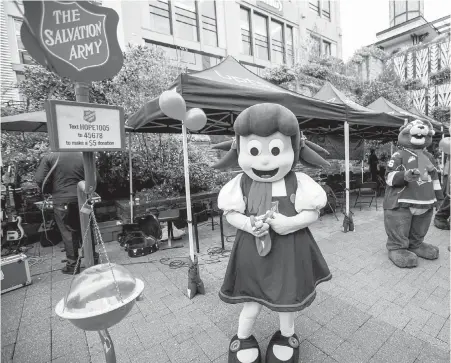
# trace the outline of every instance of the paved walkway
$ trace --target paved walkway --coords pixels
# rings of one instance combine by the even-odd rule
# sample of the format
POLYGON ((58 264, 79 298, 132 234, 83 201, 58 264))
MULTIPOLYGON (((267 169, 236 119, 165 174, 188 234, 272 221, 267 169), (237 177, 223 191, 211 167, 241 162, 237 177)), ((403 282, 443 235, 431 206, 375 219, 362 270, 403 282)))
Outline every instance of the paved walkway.
MULTIPOLYGON (((427 239, 440 247, 440 259, 433 261, 421 260, 417 269, 397 269, 387 258, 381 208, 377 212, 373 209, 355 210, 356 233, 343 234, 341 230, 342 216, 339 222, 331 215, 326 216, 312 227, 312 231, 333 273, 333 280, 319 286, 317 298, 310 307, 296 316, 296 331, 301 340, 301 362, 346 363, 372 362, 417 363, 449 362, 450 302, 450 278, 449 234, 432 226, 427 239)), ((227 257, 209 256, 206 250, 213 246, 220 246, 219 227, 212 231, 210 224, 200 227, 201 243, 201 275, 206 287, 206 294, 190 300, 185 296, 187 281, 187 268, 172 269, 159 262, 162 257, 177 259, 188 255, 187 247, 160 252, 142 258, 130 259, 117 243, 107 243, 110 260, 125 265, 135 276, 145 280, 145 299, 137 303, 127 318, 109 330, 115 346, 118 363, 141 362, 165 363, 210 362, 226 362, 229 339, 236 333, 240 305, 229 305, 221 302, 217 295, 227 264, 227 257)), ((41 259, 31 267, 34 284, 1 296, 2 362, 38 363, 57 362, 71 363, 84 362, 105 362, 97 333, 81 331, 55 315, 54 307, 68 290, 70 278, 61 274, 63 252, 56 248, 40 248, 41 259)), ((255 326, 255 334, 264 352, 271 336, 278 327, 278 315, 264 308, 255 326)), ((233 230, 225 222, 225 235, 233 235, 233 230)), ((232 248, 233 237, 225 248, 232 248)), ((40 253, 38 248, 28 254, 40 253)))

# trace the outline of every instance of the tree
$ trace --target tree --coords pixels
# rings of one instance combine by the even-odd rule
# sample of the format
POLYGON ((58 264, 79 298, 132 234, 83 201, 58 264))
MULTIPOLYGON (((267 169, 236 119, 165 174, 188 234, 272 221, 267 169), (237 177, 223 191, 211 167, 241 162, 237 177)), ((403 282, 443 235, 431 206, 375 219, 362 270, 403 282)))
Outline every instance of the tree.
MULTIPOLYGON (((129 46, 124 53, 124 66, 115 77, 99 82, 93 82, 90 91, 90 100, 94 103, 117 105, 123 107, 127 118, 147 101, 159 95, 173 83, 182 69, 179 65, 170 62, 163 50, 153 47, 129 46)), ((134 177, 136 189, 153 188, 153 195, 160 197, 173 196, 184 192, 184 177, 181 135, 163 135, 141 134, 133 136, 131 145, 134 177)), ((75 100, 74 86, 72 82, 52 73, 40 65, 35 63, 25 67, 25 80, 19 84, 19 88, 28 101, 29 111, 42 110, 44 101, 48 99, 75 100)), ((49 152, 47 134, 2 133, 2 154, 5 165, 19 160, 23 161, 19 165, 20 173, 31 181, 43 153, 49 152), (17 143, 18 137, 22 141, 17 143)), ((108 184, 103 185, 103 196, 128 197, 129 169, 127 152, 98 152, 97 157, 97 166, 102 178, 108 184)), ((191 185, 193 193, 214 188, 221 175, 210 167, 213 161, 204 150, 200 150, 194 145, 189 145, 191 176, 191 185)), ((2 114, 12 111, 2 108, 2 114)))

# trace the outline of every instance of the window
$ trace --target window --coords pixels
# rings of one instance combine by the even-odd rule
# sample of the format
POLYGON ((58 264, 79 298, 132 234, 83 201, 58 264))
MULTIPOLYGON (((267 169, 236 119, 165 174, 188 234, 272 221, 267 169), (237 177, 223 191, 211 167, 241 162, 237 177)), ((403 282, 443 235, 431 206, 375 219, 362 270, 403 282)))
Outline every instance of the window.
POLYGON ((421 15, 420 1, 412 1, 399 0, 395 1, 391 1, 390 5, 394 17, 390 21, 390 26, 395 26, 403 23, 409 20, 417 17, 421 15))
POLYGON ((255 74, 259 76, 263 76, 263 75, 265 68, 255 66, 244 63, 241 63, 244 67, 255 74))
POLYGON ((313 35, 309 36, 311 37, 312 44, 312 48, 311 50, 314 55, 319 56, 321 55, 321 42, 319 38, 313 35))
POLYGON ((323 1, 322 8, 322 14, 324 18, 331 19, 331 12, 330 7, 331 9, 330 0, 325 0, 327 1, 323 1))
POLYGON ((283 28, 283 24, 271 20, 271 30, 272 52, 272 56, 271 61, 280 64, 284 63, 284 51, 283 28))
POLYGON ((332 52, 331 54, 331 43, 326 41, 323 41, 323 45, 324 49, 322 50, 324 50, 323 55, 327 56, 331 56, 332 52))
POLYGON ((203 43, 207 45, 214 46, 218 46, 217 30, 217 26, 215 1, 208 0, 204 0, 200 2, 202 11, 202 27, 203 43))
POLYGON ((286 31, 287 51, 287 64, 289 65, 293 65, 294 63, 294 51, 293 46, 294 42, 293 35, 293 28, 288 26, 286 31))
POLYGON ((240 11, 240 15, 241 37, 241 53, 247 55, 252 55, 251 39, 250 26, 250 11, 247 9, 241 8, 240 11))
POLYGON ((171 34, 170 10, 170 6, 168 0, 159 0, 157 1, 152 1, 149 3, 150 21, 150 27, 153 31, 165 34, 171 34))
POLYGON ((216 65, 220 63, 221 62, 221 58, 214 57, 206 55, 202 55, 202 65, 203 69, 207 69, 216 65))
POLYGON ((320 15, 320 0, 310 0, 309 3, 309 8, 316 13, 318 14, 316 15, 320 15))
POLYGON ((254 14, 254 27, 255 49, 255 55, 260 59, 265 60, 269 60, 268 47, 268 35, 267 22, 267 18, 255 13, 254 14))
POLYGON ((32 58, 30 56, 27 51, 26 51, 21 39, 20 31, 22 24, 22 20, 18 19, 14 19, 15 31, 19 60, 21 64, 29 64, 32 62, 32 58))
POLYGON ((177 36, 186 40, 194 41, 198 41, 197 15, 196 6, 196 2, 193 0, 174 0, 176 21, 175 23, 177 31, 177 36))

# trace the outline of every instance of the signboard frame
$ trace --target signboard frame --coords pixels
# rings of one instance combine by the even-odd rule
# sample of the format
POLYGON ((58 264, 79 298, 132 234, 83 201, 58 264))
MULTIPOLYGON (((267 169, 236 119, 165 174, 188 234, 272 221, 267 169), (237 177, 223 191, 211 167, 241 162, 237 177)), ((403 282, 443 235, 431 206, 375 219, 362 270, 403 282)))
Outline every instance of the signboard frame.
POLYGON ((125 150, 125 120, 124 111, 122 107, 110 105, 97 104, 81 102, 54 100, 49 100, 45 102, 45 108, 47 116, 47 124, 50 146, 52 151, 86 152, 109 151, 121 151, 125 150), (95 147, 89 147, 69 148, 59 147, 58 126, 56 109, 57 105, 76 106, 87 108, 107 109, 119 111, 120 133, 120 139, 121 147, 107 147, 103 148, 95 147))

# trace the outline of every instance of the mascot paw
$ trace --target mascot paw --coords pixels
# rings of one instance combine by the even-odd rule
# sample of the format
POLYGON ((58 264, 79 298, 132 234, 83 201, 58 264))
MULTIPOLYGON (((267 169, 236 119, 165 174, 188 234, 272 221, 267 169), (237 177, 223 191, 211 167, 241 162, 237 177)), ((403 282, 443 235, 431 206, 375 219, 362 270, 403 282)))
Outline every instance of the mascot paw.
POLYGON ((413 249, 409 249, 409 251, 413 252, 416 256, 426 259, 431 260, 437 259, 439 255, 439 248, 435 246, 426 243, 422 243, 418 248, 413 249))
POLYGON ((397 250, 392 250, 388 252, 388 256, 391 261, 397 266, 401 268, 411 268, 416 267, 418 263, 417 260, 417 255, 414 253, 404 249, 401 249, 397 250))
POLYGON ((447 220, 436 219, 438 218, 434 219, 434 226, 439 229, 446 230, 450 230, 450 222, 447 220))

